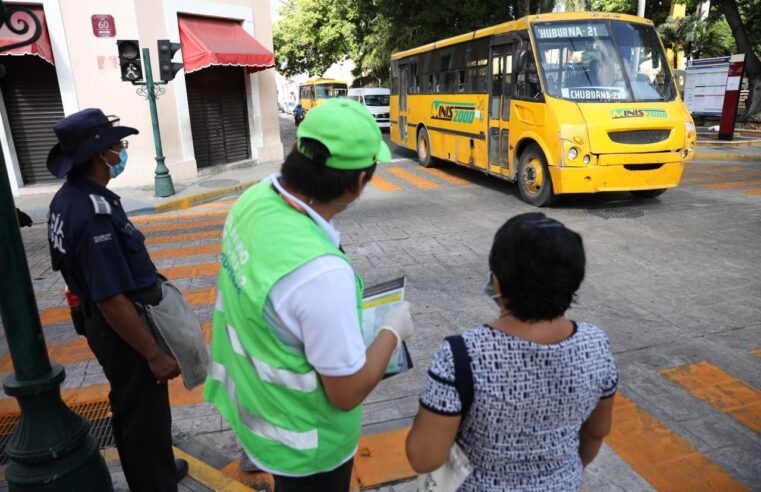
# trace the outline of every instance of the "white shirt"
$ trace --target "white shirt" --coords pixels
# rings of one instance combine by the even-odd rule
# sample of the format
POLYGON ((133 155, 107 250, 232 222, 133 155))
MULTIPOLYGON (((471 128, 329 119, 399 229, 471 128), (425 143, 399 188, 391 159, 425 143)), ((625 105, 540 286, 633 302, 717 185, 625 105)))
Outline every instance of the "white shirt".
MULTIPOLYGON (((354 374, 364 366, 366 359, 366 350, 357 313, 357 299, 355 275, 350 265, 341 257, 334 255, 325 255, 310 261, 279 280, 270 291, 264 311, 265 318, 283 343, 296 352, 304 354, 307 360, 319 374, 329 376, 345 376, 354 374)), ((332 225, 305 203, 287 192, 278 181, 280 174, 274 174, 268 178, 281 195, 303 208, 334 244, 338 247, 340 243, 340 234, 332 225)))

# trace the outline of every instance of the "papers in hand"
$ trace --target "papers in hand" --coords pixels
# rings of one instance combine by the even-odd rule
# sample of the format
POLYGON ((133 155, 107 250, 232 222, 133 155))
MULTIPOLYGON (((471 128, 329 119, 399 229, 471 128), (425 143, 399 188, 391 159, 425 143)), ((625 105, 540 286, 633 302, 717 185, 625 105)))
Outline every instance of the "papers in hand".
MULTIPOLYGON (((406 283, 406 277, 402 277, 364 289, 363 301, 363 317, 362 328, 365 345, 368 347, 372 344, 376 337, 385 313, 399 306, 404 300, 404 294, 406 283)), ((397 348, 391 357, 385 372, 385 377, 389 377, 411 369, 413 365, 405 342, 402 342, 401 346, 397 348)))

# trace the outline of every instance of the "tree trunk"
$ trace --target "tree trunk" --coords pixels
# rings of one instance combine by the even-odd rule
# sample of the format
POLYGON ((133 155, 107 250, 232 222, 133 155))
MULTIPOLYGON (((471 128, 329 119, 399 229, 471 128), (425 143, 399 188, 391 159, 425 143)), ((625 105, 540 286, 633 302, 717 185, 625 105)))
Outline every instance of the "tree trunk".
POLYGON ((518 17, 522 17, 530 15, 530 0, 519 0, 518 3, 519 10, 518 15, 518 17))
POLYGON ((750 84, 750 91, 748 99, 746 103, 746 109, 741 118, 741 120, 745 121, 761 112, 761 62, 754 52, 746 30, 744 26, 735 0, 721 0, 720 4, 725 15, 727 21, 733 33, 739 51, 745 54, 745 72, 750 84))

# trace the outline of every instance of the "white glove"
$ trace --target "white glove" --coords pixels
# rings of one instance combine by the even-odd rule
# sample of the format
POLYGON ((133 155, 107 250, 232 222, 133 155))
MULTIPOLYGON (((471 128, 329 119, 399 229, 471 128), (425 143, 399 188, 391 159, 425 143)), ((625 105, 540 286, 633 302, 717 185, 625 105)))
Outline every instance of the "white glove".
POLYGON ((400 306, 384 314, 383 319, 379 328, 378 333, 382 330, 387 330, 392 332, 397 338, 397 347, 400 346, 402 341, 410 337, 413 333, 415 328, 410 312, 410 302, 405 302, 400 306))

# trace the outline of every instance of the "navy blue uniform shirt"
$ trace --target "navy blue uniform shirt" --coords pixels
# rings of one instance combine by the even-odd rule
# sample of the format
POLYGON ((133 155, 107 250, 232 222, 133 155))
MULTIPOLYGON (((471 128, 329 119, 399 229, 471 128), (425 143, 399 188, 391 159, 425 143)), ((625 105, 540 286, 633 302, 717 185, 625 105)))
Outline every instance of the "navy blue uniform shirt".
POLYGON ((156 269, 144 245, 144 236, 132 225, 121 205, 119 196, 106 188, 86 178, 78 178, 67 180, 51 201, 49 213, 49 243, 53 269, 61 272, 70 290, 84 300, 100 301, 121 293, 126 293, 154 286, 157 281, 156 269))

